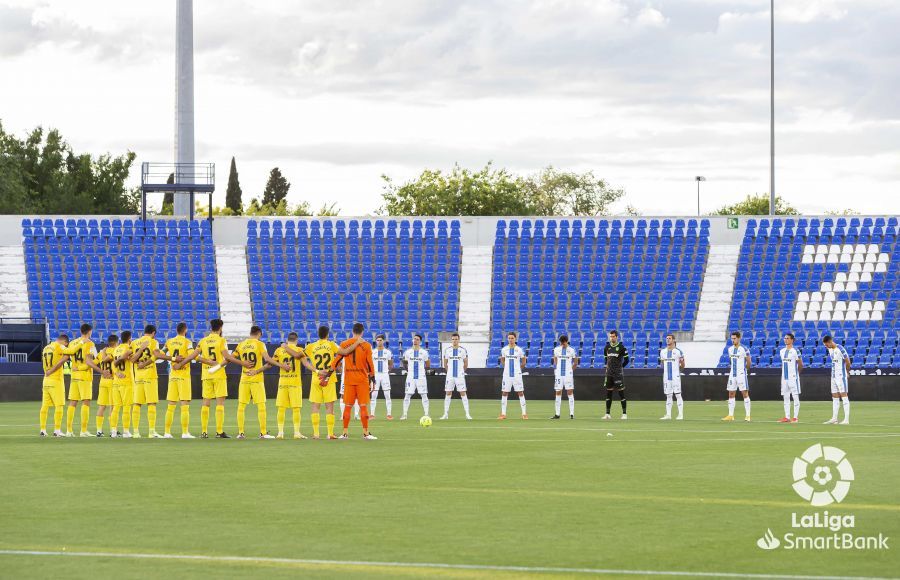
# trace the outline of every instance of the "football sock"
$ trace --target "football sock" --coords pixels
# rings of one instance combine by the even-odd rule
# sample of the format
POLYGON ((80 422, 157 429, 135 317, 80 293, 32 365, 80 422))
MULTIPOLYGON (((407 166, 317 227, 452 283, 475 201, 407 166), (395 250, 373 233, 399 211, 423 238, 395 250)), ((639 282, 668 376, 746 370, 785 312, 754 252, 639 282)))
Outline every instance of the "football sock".
POLYGON ((430 416, 429 410, 430 406, 429 398, 428 398, 427 394, 423 395, 422 396, 422 403, 425 417, 426 416, 430 416))
POLYGON ((683 412, 683 408, 684 402, 681 394, 679 393, 674 396, 676 396, 676 400, 678 411, 678 416, 682 416, 683 412))
POLYGON ((468 397, 464 395, 464 396, 461 397, 464 410, 467 416, 469 416, 470 412, 469 402, 468 397))
POLYGON ((784 395, 783 396, 784 417, 789 418, 791 417, 791 397, 789 393, 784 395))
POLYGON ((832 401, 833 405, 833 413, 832 420, 835 421, 837 420, 841 403, 841 398, 837 397, 833 397, 832 401))
POLYGON ((444 404, 444 416, 448 416, 451 403, 451 395, 445 395, 444 404))
POLYGON ((180 412, 180 418, 181 422, 182 434, 189 433, 190 411, 190 405, 181 405, 180 412))
POLYGON ((156 430, 157 409, 156 404, 148 404, 148 411, 147 415, 148 419, 148 424, 150 432, 155 432, 156 430))
POLYGON ((734 414, 735 405, 736 403, 735 398, 729 398, 728 401, 728 416, 733 416, 734 414))
POLYGON ((665 416, 671 416, 671 412, 673 403, 673 399, 671 394, 667 395, 666 396, 666 400, 665 407, 666 409, 665 416))
POLYGON ((327 431, 329 436, 334 436, 335 416, 332 412, 326 415, 326 423, 327 431))
POLYGON ((850 405, 849 398, 850 397, 846 396, 841 398, 843 406, 844 412, 844 420, 849 421, 850 413, 850 405))
POLYGON ((342 421, 344 432, 348 429, 350 421, 351 415, 351 407, 349 406, 342 405, 343 409, 342 414, 342 421))
POLYGON ((607 390, 606 403, 606 414, 609 415, 611 411, 612 399, 612 392, 611 390, 607 390))
POLYGON ((111 412, 109 421, 111 430, 117 430, 119 421, 120 406, 114 405, 111 412))
POLYGON ((66 420, 67 432, 71 432, 74 424, 75 412, 75 406, 67 406, 66 420))
POLYGON ((745 416, 750 416, 751 414, 751 401, 749 397, 746 397, 743 399, 745 411, 745 416))
POLYGON ((257 404, 258 411, 258 415, 259 429, 260 434, 267 434, 267 408, 265 402, 261 402, 263 403, 257 404))
MULTIPOLYGON (((387 415, 392 415, 392 403, 389 391, 385 391, 384 396, 387 415)), ((374 404, 373 406, 373 415, 374 413, 374 404)))
POLYGON ((372 393, 371 402, 370 400, 371 406, 371 411, 374 416, 376 410, 377 404, 377 399, 378 391, 377 389, 372 393))
POLYGON ((278 406, 276 415, 277 419, 277 427, 279 433, 283 433, 284 429, 285 418, 287 409, 284 407, 278 406))
POLYGON ((62 431, 62 427, 63 415, 64 414, 62 406, 56 406, 54 412, 54 426, 55 430, 62 431))
POLYGON ((104 416, 98 413, 95 419, 96 427, 97 432, 102 432, 104 421, 104 416))
POLYGON ((224 429, 225 409, 224 404, 217 404, 215 413, 216 429, 216 433, 223 433, 224 429))
POLYGON ((129 431, 131 427, 132 423, 132 411, 127 406, 123 406, 121 410, 122 412, 122 422, 124 431, 129 431))
POLYGON ((89 430, 90 406, 87 404, 82 403, 81 408, 81 431, 85 432, 89 430))
POLYGON ((237 412, 237 422, 238 430, 239 434, 244 433, 245 421, 246 407, 246 403, 240 403, 239 401, 237 412))
POLYGON ((292 410, 292 417, 294 429, 294 433, 300 433, 301 423, 301 407, 293 407, 292 410))
POLYGON ((47 420, 49 413, 49 407, 43 404, 40 408, 39 417, 40 423, 40 427, 41 431, 46 431, 47 420))
POLYGON ((174 423, 175 413, 175 404, 169 403, 166 410, 164 428, 164 434, 170 434, 172 425, 174 423))
POLYGON ((314 411, 311 415, 311 422, 314 436, 318 438, 320 431, 320 414, 314 411))
POLYGON ((403 417, 407 416, 409 405, 410 407, 411 395, 407 394, 404 398, 403 407, 403 417))
POLYGON ((208 433, 208 428, 210 411, 210 407, 205 405, 201 407, 201 433, 208 433))
POLYGON ((506 415, 507 408, 508 398, 506 394, 505 394, 501 396, 501 415, 506 415))
POLYGON ((132 426, 135 433, 139 433, 139 429, 141 414, 141 406, 138 405, 134 405, 132 411, 132 426))
POLYGON ((519 401, 522 415, 526 415, 527 414, 526 405, 526 400, 524 396, 520 396, 522 397, 519 397, 519 401))
POLYGON ((799 418, 800 401, 799 396, 800 395, 794 393, 793 398, 794 418, 799 418))
POLYGON ((340 405, 340 414, 343 416, 345 409, 346 404, 345 404, 343 400, 343 396, 341 394, 340 405))
POLYGON ((627 414, 627 402, 623 390, 618 390, 622 411, 622 415, 627 414))
POLYGON ((368 433, 368 427, 369 421, 368 417, 369 413, 366 405, 359 405, 360 413, 360 419, 363 427, 364 433, 368 433))
POLYGON ((568 400, 570 415, 574 416, 575 401, 574 394, 569 394, 568 396, 568 400))
POLYGON ((561 392, 557 392, 555 396, 555 415, 558 416, 560 415, 561 405, 561 392))

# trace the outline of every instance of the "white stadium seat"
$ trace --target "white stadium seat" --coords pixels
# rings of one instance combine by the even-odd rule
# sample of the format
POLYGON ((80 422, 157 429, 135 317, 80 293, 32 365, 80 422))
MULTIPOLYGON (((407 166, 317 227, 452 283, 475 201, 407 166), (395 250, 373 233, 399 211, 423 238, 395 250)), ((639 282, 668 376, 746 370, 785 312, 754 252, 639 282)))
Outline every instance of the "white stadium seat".
POLYGON ((844 301, 839 301, 835 303, 835 311, 846 311, 847 309, 847 303, 844 301))
POLYGON ((855 301, 850 301, 848 305, 848 311, 859 311, 860 309, 860 304, 859 302, 854 300, 855 301))
POLYGON ((839 263, 840 261, 840 256, 836 254, 829 254, 827 257, 826 263, 839 263))
POLYGON ((822 321, 830 321, 832 320, 832 316, 831 312, 825 311, 824 311, 819 314, 819 320, 822 321))
POLYGON ((857 313, 854 311, 850 311, 846 312, 844 320, 847 321, 856 321, 857 319, 857 313))
POLYGON ((870 319, 872 321, 882 321, 883 319, 883 312, 877 310, 872 312, 870 319))
POLYGON ((869 321, 870 317, 870 313, 866 311, 861 311, 858 316, 857 320, 862 321, 869 321))
POLYGON ((844 319, 844 315, 845 315, 844 311, 835 311, 832 315, 832 320, 835 321, 843 321, 844 319))
POLYGON ((826 263, 826 256, 822 254, 817 254, 814 261, 815 264, 822 264, 826 263))
POLYGON ((821 285, 820 289, 823 293, 832 291, 832 283, 828 282, 823 282, 821 285))
POLYGON ((831 302, 833 303, 836 299, 835 293, 833 292, 825 292, 823 298, 824 301, 831 302))
POLYGON ((878 273, 883 273, 887 271, 887 264, 883 263, 879 263, 875 265, 875 272, 878 273))
POLYGON ((859 282, 864 283, 871 283, 872 281, 872 274, 869 272, 864 272, 860 274, 860 278, 859 282))
POLYGON ((823 294, 822 293, 817 291, 818 292, 813 292, 810 296, 810 301, 813 302, 821 302, 823 298, 823 294))
POLYGON ((801 263, 804 264, 810 264, 814 263, 814 256, 805 254, 802 256, 801 263))
POLYGON ((803 292, 799 292, 798 297, 798 301, 805 302, 809 302, 810 298, 809 293, 804 291, 803 292))
POLYGON ((805 321, 805 313, 800 311, 796 311, 793 317, 793 321, 805 321))
POLYGON ((889 263, 889 254, 888 254, 883 253, 878 255, 878 262, 881 263, 889 263))
POLYGON ((884 312, 886 307, 885 302, 880 300, 877 300, 873 305, 873 310, 875 311, 884 312))
POLYGON ((809 321, 818 321, 818 312, 808 312, 807 315, 806 320, 809 321))
POLYGON ((880 248, 878 244, 873 243, 868 245, 868 253, 871 254, 876 254, 880 253, 880 248))
POLYGON ((861 302, 860 306, 860 310, 869 312, 873 310, 873 303, 870 301, 866 300, 861 302))
POLYGON ((833 291, 836 292, 843 292, 845 289, 845 283, 843 282, 835 282, 833 286, 833 291))
POLYGON ((846 272, 837 272, 836 275, 836 281, 839 282, 846 282, 847 280, 847 276, 846 272))
MULTIPOLYGON (((856 261, 856 256, 852 256, 847 254, 842 254, 840 257, 840 263, 851 263, 852 261, 856 261)), ((862 261, 861 256, 859 261, 862 261)))
POLYGON ((798 312, 806 312, 808 309, 808 302, 802 301, 798 301, 796 308, 797 313, 798 312))
POLYGON ((845 292, 852 293, 850 292, 855 292, 858 290, 858 286, 856 281, 852 281, 854 282, 849 282, 847 283, 845 288, 845 292))
POLYGON ((809 312, 822 310, 821 309, 821 303, 819 302, 810 302, 808 306, 808 310, 809 312))

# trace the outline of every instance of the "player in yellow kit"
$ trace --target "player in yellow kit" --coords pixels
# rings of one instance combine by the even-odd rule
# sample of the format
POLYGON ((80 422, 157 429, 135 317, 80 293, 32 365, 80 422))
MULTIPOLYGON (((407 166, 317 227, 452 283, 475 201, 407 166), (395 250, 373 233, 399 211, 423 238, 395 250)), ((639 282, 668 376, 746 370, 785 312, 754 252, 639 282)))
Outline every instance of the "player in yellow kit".
POLYGON ((318 329, 319 340, 306 345, 305 352, 315 370, 311 382, 309 400, 312 405, 311 414, 311 419, 313 430, 313 439, 319 439, 320 427, 320 417, 319 413, 322 403, 326 408, 326 423, 328 435, 328 439, 338 439, 334 434, 334 402, 337 398, 336 375, 332 373, 332 362, 338 354, 345 355, 349 354, 353 349, 343 349, 329 339, 330 328, 322 324, 318 329), (328 377, 324 386, 320 382, 320 377, 328 377))
POLYGON ((268 434, 266 426, 267 414, 263 372, 265 369, 264 365, 280 366, 280 364, 268 355, 265 345, 261 340, 262 334, 261 328, 253 325, 250 330, 250 337, 238 344, 233 353, 237 357, 246 362, 250 362, 251 366, 243 368, 239 388, 237 420, 239 433, 237 438, 244 439, 245 413, 246 406, 251 402, 257 405, 260 432, 259 439, 274 439, 274 437, 268 434))
POLYGON ((277 439, 283 439, 286 410, 291 408, 294 430, 294 439, 307 439, 300 431, 302 402, 301 373, 297 363, 297 359, 315 374, 315 370, 302 348, 297 347, 298 335, 294 332, 289 332, 287 339, 287 343, 283 343, 274 353, 275 360, 281 363, 280 367, 278 391, 276 402, 278 431, 277 439))
POLYGON ((87 437, 93 436, 88 427, 90 408, 90 402, 93 397, 93 370, 109 375, 98 366, 94 360, 97 354, 96 347, 91 339, 92 327, 89 323, 83 323, 80 328, 81 336, 70 342, 63 352, 72 357, 72 369, 70 378, 69 403, 66 420, 67 427, 66 436, 73 437, 73 427, 76 407, 81 401, 81 423, 80 437, 87 437))
POLYGON ((169 376, 167 396, 167 408, 165 422, 164 438, 173 438, 171 431, 176 407, 180 405, 182 434, 182 439, 194 439, 189 431, 191 387, 190 362, 198 356, 199 352, 195 350, 190 340, 186 337, 187 323, 179 322, 176 328, 177 335, 169 339, 165 344, 163 350, 171 358, 172 364, 169 376))
POLYGON ((141 438, 139 427, 142 405, 146 404, 148 408, 148 416, 149 438, 163 438, 155 429, 158 398, 158 377, 156 363, 157 359, 170 360, 172 359, 159 349, 159 344, 155 337, 157 329, 153 324, 147 324, 143 336, 133 341, 131 361, 135 363, 134 395, 132 412, 133 438, 141 438))
MULTIPOLYGON (((103 437, 103 425, 107 408, 112 408, 114 402, 113 389, 113 379, 112 374, 114 357, 113 353, 118 343, 119 339, 117 335, 113 334, 108 337, 106 346, 99 351, 96 360, 103 372, 99 384, 98 399, 97 397, 98 408, 96 419, 97 437, 103 437)), ((110 436, 115 437, 116 433, 113 429, 112 421, 110 421, 110 436)))
POLYGON ((132 332, 126 330, 121 333, 120 342, 113 351, 113 407, 110 422, 111 434, 124 438, 132 438, 130 431, 134 390, 134 365, 131 361, 132 352, 131 341, 132 332), (118 421, 120 410, 122 413, 123 431, 118 433, 118 421))
POLYGON ((42 403, 39 415, 41 437, 47 437, 46 426, 50 407, 54 407, 54 437, 64 437, 61 427, 63 418, 63 410, 65 406, 65 391, 62 367, 69 360, 69 356, 63 353, 68 343, 68 335, 60 334, 56 340, 48 344, 42 351, 42 363, 44 374, 42 389, 42 403))
POLYGON ((212 399, 216 399, 216 438, 230 438, 224 430, 225 406, 225 399, 227 395, 227 381, 224 367, 229 362, 249 367, 252 363, 242 361, 231 354, 222 335, 224 322, 220 319, 212 319, 210 323, 210 333, 198 342, 196 349, 197 359, 202 365, 202 389, 203 405, 201 409, 201 438, 208 438, 209 408, 212 399))

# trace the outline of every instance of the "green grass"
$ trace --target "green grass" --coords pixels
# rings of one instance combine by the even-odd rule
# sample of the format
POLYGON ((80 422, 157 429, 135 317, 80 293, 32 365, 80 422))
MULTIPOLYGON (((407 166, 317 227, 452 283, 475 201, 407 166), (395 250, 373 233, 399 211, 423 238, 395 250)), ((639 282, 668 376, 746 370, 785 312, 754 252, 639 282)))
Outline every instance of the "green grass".
MULTIPOLYGON (((36 435, 38 403, 0 403, 0 550, 163 554, 474 565, 792 575, 897 576, 900 563, 900 459, 900 403, 854 403, 851 426, 821 425, 832 409, 829 402, 804 402, 803 423, 787 426, 771 421, 781 415, 780 402, 754 402, 754 423, 723 424, 724 403, 686 403, 686 422, 659 422, 663 403, 631 402, 629 421, 616 420, 601 423, 599 403, 580 403, 578 420, 549 421, 552 402, 529 402, 530 421, 520 421, 516 402, 511 401, 511 420, 497 422, 497 401, 473 401, 474 422, 462 421, 460 403, 454 399, 453 420, 422 429, 416 421, 372 422, 380 441, 331 441, 39 439, 36 435), (819 442, 845 449, 857 476, 844 503, 828 506, 831 513, 856 514, 856 535, 890 535, 890 551, 762 551, 755 542, 769 527, 779 536, 790 530, 790 515, 815 512, 791 490, 793 458, 819 442)), ((336 563, 149 559, 0 554, 1 577, 115 578, 264 577, 469 578, 539 576, 571 577, 572 573, 341 565, 336 563)), ((229 400, 225 427, 233 435, 236 403, 229 400)), ((248 433, 256 430, 255 407, 248 408, 248 433)), ((192 413, 193 432, 199 432, 199 406, 192 413)), ((269 401, 269 426, 274 431, 275 409, 269 401)), ((439 416, 443 401, 433 400, 433 416, 439 416)), ((308 405, 304 410, 303 430, 309 434, 308 405)), ((415 400, 410 414, 418 417, 422 406, 415 400)))

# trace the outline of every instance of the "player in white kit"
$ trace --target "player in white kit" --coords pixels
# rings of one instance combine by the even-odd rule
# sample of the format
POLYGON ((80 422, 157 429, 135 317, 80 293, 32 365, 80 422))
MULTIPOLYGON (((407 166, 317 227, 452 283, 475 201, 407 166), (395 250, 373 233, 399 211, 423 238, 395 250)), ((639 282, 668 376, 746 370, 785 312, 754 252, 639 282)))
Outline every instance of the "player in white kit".
POLYGON ((778 422, 785 423, 797 423, 799 419, 800 400, 799 396, 801 391, 800 374, 803 368, 802 355, 800 351, 794 347, 795 336, 791 333, 786 333, 784 337, 785 347, 779 351, 782 363, 781 388, 784 404, 784 415, 778 422), (791 401, 793 397, 793 418, 791 414, 791 401))
POLYGON ((429 417, 429 401, 427 389, 426 369, 430 368, 429 354, 427 350, 421 347, 422 337, 416 333, 413 339, 413 347, 404 351, 403 360, 407 370, 402 420, 407 420, 408 410, 413 394, 418 393, 422 400, 424 415, 429 417))
POLYGON ((570 419, 574 419, 574 371, 580 361, 577 351, 569 343, 568 336, 564 334, 559 337, 559 345, 554 348, 553 355, 551 362, 554 366, 555 415, 550 418, 556 420, 560 419, 562 392, 565 388, 567 392, 570 415, 570 419))
POLYGON ((465 376, 468 366, 468 355, 466 349, 459 345, 460 338, 458 333, 452 333, 451 338, 451 345, 444 350, 443 357, 443 365, 446 370, 444 413, 440 419, 444 420, 448 419, 453 390, 459 391, 467 420, 471 420, 465 376))
POLYGON ((745 421, 751 421, 751 404, 747 374, 751 364, 751 359, 748 351, 740 343, 741 331, 733 331, 731 335, 732 346, 727 349, 730 367, 727 386, 728 396, 728 415, 723 417, 722 421, 734 421, 735 396, 738 389, 743 396, 745 412, 745 421))
POLYGON ((843 346, 835 343, 830 335, 825 335, 822 340, 824 345, 828 350, 828 354, 831 364, 831 388, 833 408, 833 417, 824 424, 837 424, 840 407, 843 406, 844 414, 844 420, 840 424, 849 424, 850 406, 848 391, 848 377, 851 366, 851 360, 843 346))
POLYGON ((516 332, 509 332, 507 336, 508 345, 501 349, 500 362, 502 368, 501 397, 501 413, 498 418, 502 420, 506 419, 508 395, 512 389, 518 394, 522 416, 522 419, 528 420, 522 372, 527 362, 527 358, 523 350, 516 345, 517 337, 516 332))
POLYGON ((683 420, 683 402, 681 386, 681 369, 685 368, 685 363, 683 351, 677 347, 676 341, 673 334, 666 334, 666 348, 661 349, 659 357, 663 370, 663 379, 664 393, 666 397, 666 413, 660 420, 671 420, 671 414, 673 403, 673 394, 676 400, 678 413, 675 420, 683 420))
POLYGON ((375 415, 378 393, 382 392, 385 400, 387 419, 392 421, 392 408, 390 378, 389 371, 393 369, 393 354, 389 349, 385 348, 385 335, 379 334, 376 338, 376 345, 373 351, 373 361, 375 365, 375 373, 374 377, 375 381, 371 399, 371 412, 370 419, 374 419, 375 415))

